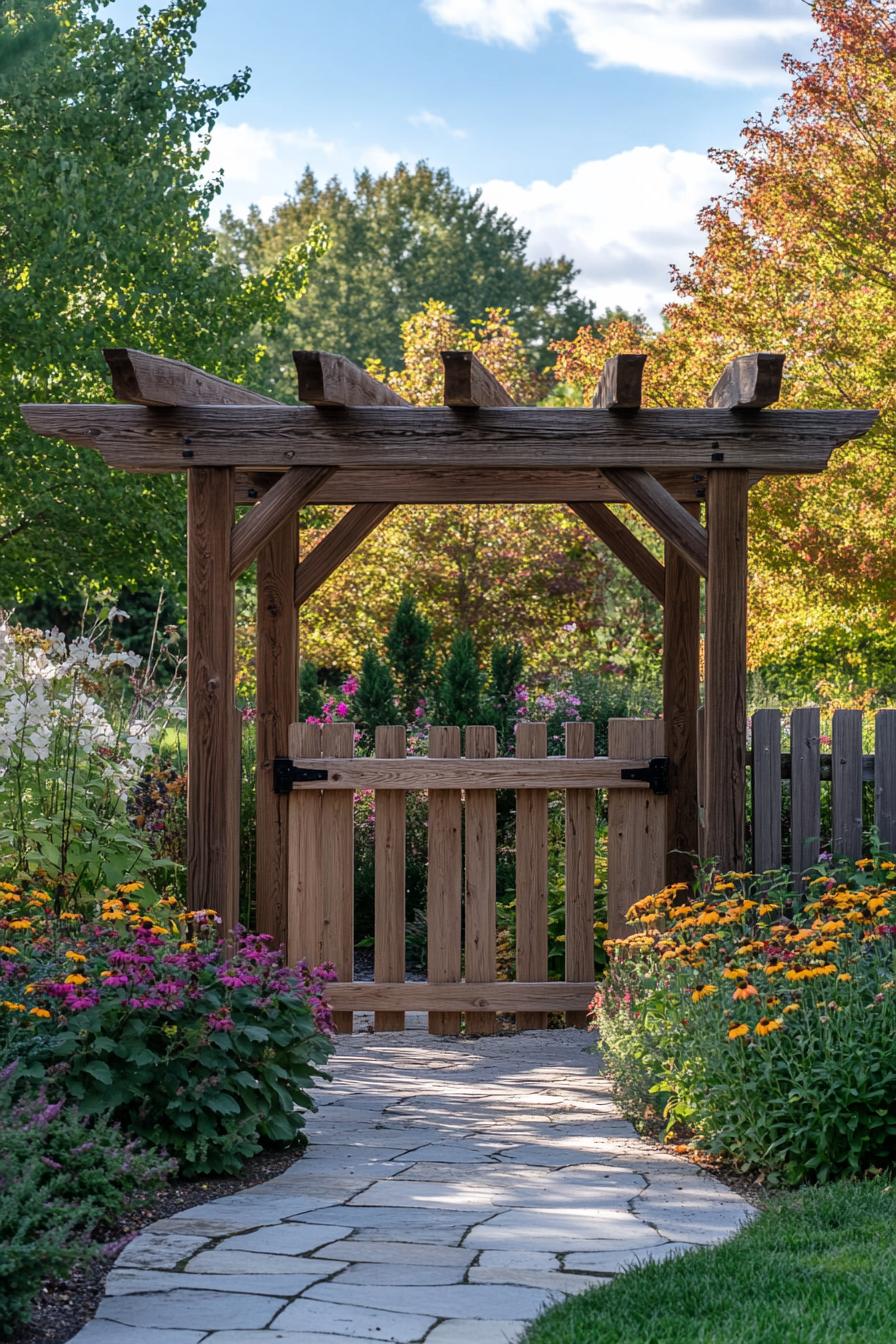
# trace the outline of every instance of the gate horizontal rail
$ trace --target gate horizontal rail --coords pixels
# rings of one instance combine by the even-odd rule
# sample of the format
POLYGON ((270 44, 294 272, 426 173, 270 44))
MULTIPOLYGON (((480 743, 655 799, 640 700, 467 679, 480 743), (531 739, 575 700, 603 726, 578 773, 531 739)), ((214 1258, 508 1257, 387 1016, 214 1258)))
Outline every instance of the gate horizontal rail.
POLYGON ((450 984, 407 982, 384 983, 368 982, 334 983, 327 992, 333 1009, 360 1011, 382 1010, 455 1012, 472 1010, 496 1012, 534 1011, 545 1012, 585 1011, 596 991, 593 980, 579 983, 556 981, 533 982, 503 981, 479 983, 466 981, 450 984))
POLYGON ((537 789, 558 790, 582 788, 646 788, 650 786, 651 760, 602 758, 576 759, 553 757, 538 759, 499 758, 489 759, 462 757, 454 759, 436 759, 429 757, 408 757, 403 759, 355 758, 351 759, 302 757, 290 759, 295 776, 291 779, 291 788, 310 790, 352 789, 358 791, 379 788, 411 791, 434 789, 537 789))

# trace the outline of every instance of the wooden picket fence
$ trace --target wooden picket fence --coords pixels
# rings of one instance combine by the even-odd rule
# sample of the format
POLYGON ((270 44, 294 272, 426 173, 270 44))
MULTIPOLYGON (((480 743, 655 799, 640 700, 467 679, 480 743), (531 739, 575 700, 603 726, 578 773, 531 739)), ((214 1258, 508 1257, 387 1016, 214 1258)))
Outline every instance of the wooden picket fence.
POLYGON ((498 1012, 515 1012, 518 1028, 543 1028, 550 1012, 564 1012, 569 1024, 583 1025, 594 982, 595 789, 608 790, 608 896, 610 932, 621 932, 627 906, 645 892, 663 885, 665 860, 665 799, 662 795, 664 728, 658 720, 613 720, 609 726, 609 757, 594 757, 594 724, 565 725, 565 756, 549 756, 545 723, 521 723, 517 728, 515 757, 497 757, 494 727, 468 726, 463 736, 456 725, 430 728, 427 756, 408 756, 404 727, 377 728, 374 757, 355 756, 353 724, 293 724, 289 732, 289 756, 275 762, 275 784, 289 794, 289 948, 291 960, 333 961, 340 977, 329 993, 340 1031, 351 1031, 353 1010, 373 1010, 375 1030, 403 1030, 408 1010, 426 1010, 431 1033, 457 1034, 463 1015, 470 1033, 493 1034, 498 1012), (405 838, 407 793, 419 789, 428 793, 427 983, 405 982, 405 838), (374 982, 353 981, 354 794, 374 789, 375 845, 374 982), (499 982, 496 967, 496 790, 516 792, 516 979, 499 982), (548 980, 548 791, 563 790, 565 801, 565 979, 548 980))
POLYGON ((844 709, 833 711, 829 751, 822 748, 820 709, 812 705, 791 712, 789 749, 782 751, 782 715, 778 709, 762 709, 752 716, 752 749, 749 757, 752 780, 752 863, 755 871, 781 867, 785 862, 797 876, 816 863, 823 848, 840 857, 861 858, 865 836, 872 822, 885 848, 896 849, 896 710, 879 710, 874 716, 874 754, 863 754, 863 711, 844 709), (830 780, 830 824, 822 827, 822 784, 830 780), (865 786, 873 784, 873 804, 868 805, 865 786))

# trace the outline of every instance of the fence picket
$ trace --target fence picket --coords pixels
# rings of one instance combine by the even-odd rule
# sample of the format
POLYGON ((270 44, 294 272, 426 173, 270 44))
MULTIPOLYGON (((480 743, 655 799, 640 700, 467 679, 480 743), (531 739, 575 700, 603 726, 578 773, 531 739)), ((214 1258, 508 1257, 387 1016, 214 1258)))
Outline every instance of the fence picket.
MULTIPOLYGON (((354 939, 354 799, 352 789, 321 792, 321 886, 324 906, 322 944, 323 959, 334 962, 340 981, 351 981, 353 977, 354 939)), ((321 756, 350 759, 354 750, 354 725, 350 723, 332 723, 321 726, 321 756)), ((352 1033, 353 1019, 351 1012, 334 1013, 334 1022, 338 1032, 352 1033)))
MULTIPOLYGON (((289 888, 288 923, 288 954, 291 965, 303 959, 313 965, 322 961, 322 947, 325 913, 323 900, 321 833, 322 794, 319 790, 294 791, 289 795, 288 856, 289 888)), ((297 723, 289 726, 288 740, 290 756, 321 756, 321 730, 318 724, 297 723)))
MULTIPOLYGON (((647 790, 609 789, 608 794, 608 935, 617 939, 630 931, 626 918, 627 909, 643 896, 659 890, 665 885, 665 798, 647 790)), ((648 758, 662 756, 664 748, 664 724, 659 720, 611 719, 608 725, 608 749, 611 757, 648 758)))
POLYGON ((862 855, 863 820, 862 771, 862 729, 863 715, 861 710, 838 709, 834 711, 832 718, 832 849, 835 854, 857 859, 862 855))
MULTIPOLYGON (((388 983, 405 982, 406 798, 400 790, 377 790, 375 796, 375 915, 374 981, 388 983)), ((375 752, 378 757, 392 759, 404 757, 406 753, 406 729, 401 726, 379 726, 375 732, 375 752)), ((404 1031, 405 1017, 403 1012, 377 1011, 374 1015, 374 1031, 404 1031)))
POLYGON ((875 718, 875 760, 874 793, 875 802, 874 823, 882 843, 889 850, 896 850, 896 709, 878 711, 875 718))
MULTIPOLYGON (((427 941, 427 978, 430 984, 456 983, 460 980, 461 966, 462 816, 460 790, 434 789, 428 793, 427 941)), ((429 731, 428 754, 431 758, 456 758, 460 756, 460 731, 458 727, 432 726, 429 731)), ((460 1033, 461 1014, 433 1011, 427 1016, 430 1034, 455 1035, 460 1033)))
MULTIPOLYGON (((589 789, 568 789, 565 795, 565 976, 569 982, 584 982, 594 977, 594 886, 595 864, 595 792, 589 789)), ((594 723, 576 722, 564 724, 566 757, 594 757, 594 723)), ((570 1027, 587 1027, 587 1014, 578 1010, 566 1013, 566 1024, 570 1027)))
POLYGON ((818 707, 809 706, 793 710, 790 723, 791 791, 791 868, 796 879, 818 860, 820 849, 820 715, 818 707))
POLYGON ((781 714, 779 709, 772 708, 755 711, 752 718, 752 820, 753 870, 757 872, 780 868, 782 860, 781 791, 781 714))
MULTIPOLYGON (((465 897, 464 919, 465 931, 465 980, 474 983, 493 982, 496 973, 496 792, 492 789, 474 789, 465 791, 465 863, 464 867, 465 897)), ((495 726, 468 726, 465 732, 465 754, 466 758, 493 759, 496 755, 497 747, 495 726)), ((495 1012, 468 1012, 465 1018, 469 1035, 492 1035, 496 1029, 495 1012)))
MULTIPOLYGON (((546 789, 516 790, 516 973, 518 982, 547 981, 548 957, 547 914, 548 879, 548 795, 546 789)), ((547 727, 545 723, 519 723, 516 734, 516 754, 518 758, 544 758, 547 754, 547 727)), ((547 1013, 517 1013, 516 1023, 519 1030, 540 1029, 547 1027, 547 1013)))

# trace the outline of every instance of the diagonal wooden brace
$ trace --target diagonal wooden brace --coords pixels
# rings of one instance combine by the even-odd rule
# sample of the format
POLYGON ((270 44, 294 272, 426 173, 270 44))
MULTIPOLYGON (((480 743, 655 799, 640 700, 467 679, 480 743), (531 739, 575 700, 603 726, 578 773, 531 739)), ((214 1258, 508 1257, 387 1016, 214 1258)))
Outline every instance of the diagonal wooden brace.
POLYGON ((665 576, 663 566, 616 515, 605 504, 598 502, 571 502, 567 504, 605 544, 641 583, 663 604, 665 597, 665 576))
POLYGON ((622 495, 701 576, 706 577, 708 566, 708 547, 706 531, 676 499, 646 470, 634 468, 605 468, 604 474, 619 490, 622 495))
POLYGON ((275 531, 310 498, 313 493, 332 473, 333 469, 324 467, 293 467, 283 474, 259 502, 232 527, 230 546, 230 576, 233 581, 255 560, 262 547, 275 531))

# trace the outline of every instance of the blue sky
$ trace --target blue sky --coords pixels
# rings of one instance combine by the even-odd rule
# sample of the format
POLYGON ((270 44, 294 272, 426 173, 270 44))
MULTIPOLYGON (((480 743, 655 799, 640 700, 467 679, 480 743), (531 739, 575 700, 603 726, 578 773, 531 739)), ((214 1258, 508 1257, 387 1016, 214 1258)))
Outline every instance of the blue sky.
MULTIPOLYGON (((244 64, 252 68, 252 90, 243 101, 225 107, 213 144, 213 162, 224 170, 223 200, 241 212, 254 200, 267 212, 287 193, 307 162, 323 178, 336 174, 349 182, 356 167, 386 170, 400 159, 446 165, 461 184, 482 187, 487 199, 513 214, 532 231, 532 256, 566 252, 582 267, 581 288, 600 303, 639 307, 654 319, 670 294, 667 269, 699 244, 695 213, 723 181, 705 156, 709 146, 734 144, 745 117, 769 109, 787 83, 779 65, 785 50, 805 55, 813 34, 810 11, 801 0, 253 0, 208 0, 193 65, 194 74, 219 81, 244 64)), ((124 22, 137 10, 133 0, 117 0, 111 11, 124 22)))

